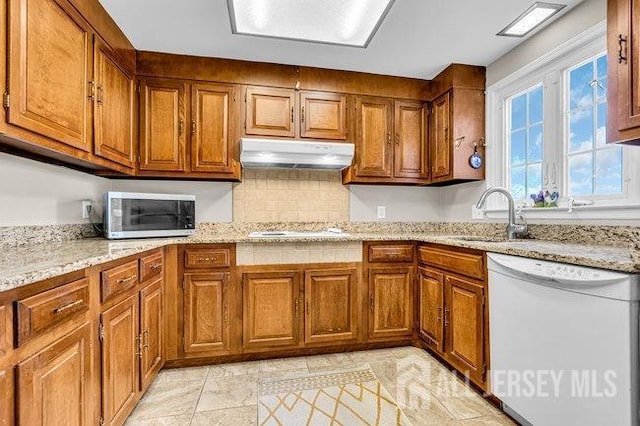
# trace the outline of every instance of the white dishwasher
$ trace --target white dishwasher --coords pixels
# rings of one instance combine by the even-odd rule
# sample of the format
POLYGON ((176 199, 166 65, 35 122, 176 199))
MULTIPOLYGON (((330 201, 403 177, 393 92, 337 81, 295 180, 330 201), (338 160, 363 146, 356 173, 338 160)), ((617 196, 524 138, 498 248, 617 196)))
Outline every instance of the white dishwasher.
POLYGON ((638 276, 546 261, 488 253, 490 329, 490 389, 504 404, 505 411, 524 424, 539 426, 556 425, 609 425, 616 426, 639 425, 639 343, 638 276))

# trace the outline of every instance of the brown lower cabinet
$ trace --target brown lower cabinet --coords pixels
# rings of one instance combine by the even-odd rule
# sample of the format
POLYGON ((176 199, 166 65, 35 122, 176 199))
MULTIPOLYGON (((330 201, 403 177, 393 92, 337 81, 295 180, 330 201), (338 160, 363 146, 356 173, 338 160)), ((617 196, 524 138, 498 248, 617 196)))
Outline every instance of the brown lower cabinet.
POLYGON ((482 387, 486 387, 486 373, 488 361, 488 313, 486 305, 486 282, 478 277, 477 264, 484 264, 484 255, 463 252, 458 254, 454 250, 434 249, 420 246, 419 251, 418 283, 419 301, 419 317, 418 334, 426 345, 459 371, 470 378, 473 382, 482 387), (446 270, 430 267, 434 264, 441 264, 443 259, 450 255, 452 259, 457 255, 459 260, 454 266, 446 270), (463 276, 463 274, 475 276, 463 276))
POLYGON ((413 266, 370 268, 368 272, 369 280, 369 331, 368 335, 370 339, 383 339, 403 337, 411 337, 413 333, 413 266))
POLYGON ((184 274, 184 352, 188 354, 215 355, 224 355, 230 353, 229 316, 229 296, 230 272, 201 272, 184 274))
POLYGON ((13 378, 11 369, 7 369, 5 370, 0 370, 0 395, 4 396, 0 400, 0 426, 9 426, 14 424, 13 416, 14 410, 13 389, 13 378))
POLYGON ((300 346, 300 329, 301 295, 300 291, 301 273, 297 269, 273 272, 256 272, 244 273, 242 277, 243 297, 243 346, 244 350, 271 348, 294 348, 300 346))
MULTIPOLYGON (((120 296, 123 300, 107 304, 100 316, 99 337, 101 344, 102 404, 102 420, 106 425, 122 425, 141 396, 146 390, 164 364, 163 323, 163 285, 164 277, 161 256, 158 262, 158 251, 146 257, 153 258, 160 267, 154 270, 155 274, 120 296)), ((138 260, 115 266, 101 273, 104 280, 113 275, 110 271, 119 271, 123 265, 130 269, 132 264, 137 266, 138 260)), ((146 264, 145 257, 141 257, 139 264, 146 264)), ((124 277, 123 282, 131 283, 124 277)), ((137 269, 133 272, 138 276, 137 269)))
POLYGON ((16 389, 18 404, 18 423, 25 425, 78 425, 91 424, 92 394, 88 385, 91 372, 91 336, 89 323, 85 323, 70 333, 60 338, 32 356, 19 363, 16 368, 16 389))

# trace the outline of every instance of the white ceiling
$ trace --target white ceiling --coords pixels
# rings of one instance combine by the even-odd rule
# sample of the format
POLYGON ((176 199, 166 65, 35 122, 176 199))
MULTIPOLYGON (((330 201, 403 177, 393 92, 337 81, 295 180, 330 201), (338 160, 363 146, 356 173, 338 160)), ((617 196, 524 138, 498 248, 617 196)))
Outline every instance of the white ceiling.
MULTIPOLYGON (((452 62, 486 66, 519 44, 524 40, 494 35, 528 8, 535 0, 397 0, 368 47, 364 49, 232 34, 226 0, 99 0, 138 50, 144 50, 309 66, 430 79, 452 62)), ((558 16, 566 12, 582 0, 560 0, 568 5, 558 16)))

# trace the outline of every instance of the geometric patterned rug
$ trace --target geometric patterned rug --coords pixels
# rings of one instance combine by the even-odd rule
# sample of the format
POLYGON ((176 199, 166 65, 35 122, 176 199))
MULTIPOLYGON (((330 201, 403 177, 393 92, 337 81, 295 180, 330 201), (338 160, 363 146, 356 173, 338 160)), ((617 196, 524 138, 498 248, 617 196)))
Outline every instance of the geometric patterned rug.
POLYGON ((359 371, 320 373, 296 378, 282 379, 264 379, 259 382, 258 412, 258 425, 294 426, 357 425, 411 425, 409 421, 386 390, 377 379, 372 371, 368 368, 359 371))

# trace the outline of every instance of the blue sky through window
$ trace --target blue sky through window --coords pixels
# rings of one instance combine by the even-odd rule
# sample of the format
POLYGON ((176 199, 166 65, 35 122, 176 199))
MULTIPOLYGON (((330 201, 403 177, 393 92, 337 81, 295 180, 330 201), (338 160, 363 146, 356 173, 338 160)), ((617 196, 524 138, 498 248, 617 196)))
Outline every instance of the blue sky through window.
POLYGON ((567 71, 568 84, 567 117, 568 140, 566 146, 568 173, 568 196, 612 195, 622 193, 622 149, 618 146, 606 145, 607 106, 606 101, 607 79, 607 54, 601 54, 567 71))
POLYGON ((509 156, 508 160, 510 173, 509 179, 511 192, 516 200, 528 198, 529 194, 536 193, 541 190, 542 184, 543 136, 543 89, 542 84, 538 84, 512 97, 507 100, 508 112, 508 148, 509 156))

